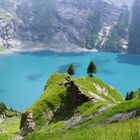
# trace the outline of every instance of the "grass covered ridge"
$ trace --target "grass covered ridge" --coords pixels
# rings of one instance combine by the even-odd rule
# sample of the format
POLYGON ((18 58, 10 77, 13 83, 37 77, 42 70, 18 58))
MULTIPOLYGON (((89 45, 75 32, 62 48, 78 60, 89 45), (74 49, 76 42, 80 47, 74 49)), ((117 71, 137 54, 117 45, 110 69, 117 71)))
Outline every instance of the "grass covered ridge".
POLYGON ((64 75, 57 73, 56 73, 52 75, 49 79, 44 89, 43 93, 39 99, 40 100, 37 100, 35 104, 29 108, 29 110, 33 110, 33 112, 34 120, 40 124, 44 123, 49 120, 46 120, 48 119, 44 117, 46 114, 47 118, 50 114, 50 118, 51 118, 53 114, 52 115, 50 111, 55 112, 56 109, 60 106, 61 102, 61 100, 62 96, 66 96, 66 88, 59 85, 64 82, 64 80, 67 76, 66 74, 62 74, 64 75))
POLYGON ((93 96, 89 94, 92 93, 93 93, 98 95, 102 97, 106 101, 109 103, 115 103, 122 102, 124 101, 122 97, 118 91, 112 87, 106 84, 101 80, 99 78, 93 77, 83 77, 74 81, 81 87, 81 88, 84 92, 86 94, 90 96, 93 96))
MULTIPOLYGON (((40 100, 37 100, 35 104, 28 109, 29 110, 33 110, 33 113, 34 119, 39 125, 49 121, 56 111, 58 110, 62 103, 65 103, 67 107, 66 108, 67 111, 63 112, 63 114, 64 114, 62 118, 66 117, 68 115, 70 108, 70 103, 67 94, 67 89, 65 86, 61 85, 65 82, 68 75, 66 74, 54 73, 49 79, 44 89, 43 93, 39 99, 40 100)), ((96 98, 97 95, 98 96, 97 103, 98 104, 89 102, 84 104, 80 106, 76 109, 76 112, 80 113, 84 115, 89 115, 98 111, 99 107, 100 107, 106 104, 117 104, 124 101, 118 91, 113 88, 112 88, 103 82, 99 79, 94 77, 85 77, 78 79, 72 78, 72 79, 77 86, 81 89, 83 94, 92 98, 96 98), (94 96, 90 93, 92 93, 96 96, 94 96), (101 97, 104 100, 100 100, 101 97), (107 92, 105 95, 104 92, 107 92), (103 91, 100 90, 104 89, 103 90, 103 91)))

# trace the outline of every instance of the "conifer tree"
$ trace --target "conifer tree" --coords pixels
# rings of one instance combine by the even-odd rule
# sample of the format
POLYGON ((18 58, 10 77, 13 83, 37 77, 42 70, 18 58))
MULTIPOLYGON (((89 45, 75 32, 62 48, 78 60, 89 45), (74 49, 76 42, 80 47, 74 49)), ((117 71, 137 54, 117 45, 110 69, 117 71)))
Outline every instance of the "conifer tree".
POLYGON ((125 100, 129 100, 129 92, 127 92, 125 100))
POLYGON ((68 67, 67 73, 72 76, 73 75, 75 74, 75 69, 73 65, 74 64, 70 64, 69 69, 68 67))
POLYGON ((91 61, 87 69, 87 74, 91 77, 93 76, 93 72, 95 75, 97 73, 97 69, 96 64, 92 61, 91 61))

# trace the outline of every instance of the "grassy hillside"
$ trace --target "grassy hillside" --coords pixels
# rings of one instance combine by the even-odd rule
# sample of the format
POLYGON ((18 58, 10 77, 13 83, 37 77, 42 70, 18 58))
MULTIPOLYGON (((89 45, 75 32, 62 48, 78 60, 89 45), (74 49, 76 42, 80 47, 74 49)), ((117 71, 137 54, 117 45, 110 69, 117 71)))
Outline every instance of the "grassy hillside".
MULTIPOLYGON (((84 77, 77 79, 70 77, 66 74, 54 73, 49 79, 40 98, 29 108, 25 111, 28 112, 33 111, 33 120, 36 124, 35 130, 30 134, 24 137, 24 140, 67 140, 65 139, 72 140, 109 140, 140 140, 140 109, 139 90, 133 93, 133 99, 125 102, 117 90, 110 86, 109 86, 99 79, 95 77, 84 77)), ((3 129, 9 132, 4 134, 0 138, 0 139, 5 140, 16 135, 19 129, 19 118, 9 118, 1 124, 3 129)), ((24 126, 25 116, 22 122, 23 126, 22 130, 24 126)), ((32 118, 30 115, 27 120, 31 120, 32 118)), ((33 123, 31 121, 30 125, 33 123)))
POLYGON ((134 100, 139 100, 140 98, 140 89, 138 89, 138 90, 134 92, 133 97, 134 100))
POLYGON ((17 135, 19 131, 20 119, 20 113, 16 111, 15 112, 12 108, 8 108, 4 103, 0 103, 0 140, 7 140, 12 137, 16 135, 16 133, 17 135))
POLYGON ((0 103, 0 115, 4 115, 5 117, 9 117, 18 116, 19 114, 20 113, 16 111, 11 108, 7 107, 4 103, 0 103))
POLYGON ((35 132, 34 132, 30 135, 26 137, 25 136, 25 140, 47 140, 45 139, 52 140, 66 140, 64 139, 73 140, 83 140, 87 139, 88 140, 92 140, 93 138, 96 140, 139 140, 140 138, 140 117, 135 118, 131 120, 128 120, 123 122, 110 124, 104 125, 95 125, 94 127, 95 122, 100 122, 118 113, 129 112, 127 111, 133 110, 137 108, 140 108, 140 101, 128 101, 108 109, 101 115, 95 118, 89 120, 83 123, 79 124, 75 127, 68 129, 63 129, 64 124, 62 121, 55 123, 51 123, 48 128, 44 127, 38 127, 35 132))
POLYGON ((103 126, 90 127, 86 127, 74 128, 67 130, 62 129, 58 130, 51 129, 40 129, 34 132, 33 134, 26 137, 25 140, 47 140, 45 139, 52 140, 67 140, 65 139, 72 140, 94 140, 92 139, 97 140, 139 140, 140 138, 140 117, 127 121, 119 123, 111 124, 103 126))
POLYGON ((0 140, 7 140, 13 137, 18 134, 19 130, 20 121, 20 117, 18 116, 13 116, 15 117, 6 118, 0 125, 0 140))
MULTIPOLYGON (((96 140, 138 140, 140 137, 140 130, 139 132, 140 125, 138 125, 140 121, 139 117, 129 120, 121 122, 118 120, 113 120, 117 115, 126 114, 132 111, 140 108, 140 101, 138 98, 135 100, 124 101, 124 100, 121 96, 117 90, 110 86, 109 86, 99 79, 95 77, 83 77, 79 79, 72 77, 70 81, 72 81, 72 85, 68 84, 68 75, 64 74, 54 73, 49 79, 45 87, 42 95, 38 101, 32 106, 27 110, 33 110, 33 114, 34 120, 37 125, 36 129, 33 133, 23 139, 28 140, 59 140, 59 139, 63 140, 67 139, 72 140, 85 140, 83 139, 92 140, 93 138, 96 140), (78 101, 83 94, 85 102, 74 104, 75 99, 78 101), (79 98, 76 94, 77 92, 80 94, 79 98), (109 119, 113 121, 107 123, 109 119), (115 121, 120 123, 113 123, 115 121), (86 100, 88 96, 88 100, 86 100)), ((136 91, 135 96, 138 95, 136 91)))
MULTIPOLYGON (((63 84, 68 76, 67 74, 63 74, 55 73, 49 79, 46 85, 43 93, 39 100, 32 106, 28 109, 33 111, 34 120, 39 124, 43 124, 50 121, 52 117, 56 117, 59 119, 57 120, 62 119, 62 120, 69 115, 72 109, 71 106, 71 102, 70 104, 67 88, 63 84), (62 101, 64 105, 63 113, 58 113, 56 116, 55 112, 61 107, 62 101)), ((77 85, 84 95, 85 95, 96 100, 95 102, 87 101, 86 100, 84 104, 78 105, 75 109, 75 113, 79 113, 87 115, 89 115, 97 111, 98 111, 99 107, 107 105, 112 105, 117 104, 124 101, 118 91, 111 87, 106 84, 99 79, 94 77, 84 77, 79 79, 72 78, 72 82, 73 80, 76 86, 77 85)))

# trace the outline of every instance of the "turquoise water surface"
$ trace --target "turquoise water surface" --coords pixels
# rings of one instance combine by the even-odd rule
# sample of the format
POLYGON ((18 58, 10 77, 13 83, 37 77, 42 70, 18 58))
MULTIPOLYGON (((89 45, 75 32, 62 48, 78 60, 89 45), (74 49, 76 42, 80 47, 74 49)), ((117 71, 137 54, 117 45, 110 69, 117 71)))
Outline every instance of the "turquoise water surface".
POLYGON ((112 53, 97 52, 95 53, 91 52, 87 53, 56 53, 45 51, 47 52, 37 52, 31 53, 19 54, 0 56, 0 102, 3 102, 14 109, 21 111, 25 109, 37 100, 41 94, 48 78, 52 73, 57 71, 61 72, 65 72, 67 70, 67 66, 72 62, 76 68, 76 72, 75 76, 78 77, 86 75, 86 70, 88 63, 92 60, 96 62, 99 72, 96 76, 100 78, 110 85, 114 86, 116 88, 120 91, 123 96, 125 96, 126 92, 140 88, 140 56, 132 55, 127 55, 112 53))

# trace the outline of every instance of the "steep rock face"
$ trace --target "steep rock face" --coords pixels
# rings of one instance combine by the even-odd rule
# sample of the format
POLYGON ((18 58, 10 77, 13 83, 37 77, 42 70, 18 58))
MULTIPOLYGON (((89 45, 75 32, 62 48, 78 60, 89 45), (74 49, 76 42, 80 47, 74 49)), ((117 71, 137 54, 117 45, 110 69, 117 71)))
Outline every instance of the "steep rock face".
POLYGON ((15 0, 11 1, 7 0, 1 0, 0 3, 0 50, 4 48, 15 47, 17 44, 18 46, 17 36, 16 32, 18 29, 18 19, 15 12, 16 7, 16 3, 17 4, 15 0))
MULTIPOLYGON (((127 31, 127 25, 121 27, 116 25, 120 24, 120 17, 123 21, 125 17, 126 23, 129 18, 125 16, 121 16, 125 7, 121 7, 122 3, 116 5, 113 0, 112 1, 106 0, 85 0, 87 1, 81 0, 47 0, 37 1, 30 0, 32 1, 23 0, 20 2, 15 1, 17 0, 12 0, 14 7, 12 7, 13 11, 16 16, 12 21, 12 23, 10 19, 10 24, 8 28, 4 27, 4 31, 1 31, 2 36, 1 39, 8 43, 1 43, 1 46, 5 46, 7 47, 11 46, 15 46, 15 44, 11 44, 14 42, 7 42, 7 38, 15 39, 19 39, 22 41, 29 41, 38 42, 36 41, 42 42, 46 44, 52 44, 52 47, 58 46, 61 47, 73 47, 71 46, 81 47, 89 49, 96 49, 106 51, 125 51, 127 44, 127 34, 121 34, 117 33, 116 36, 112 36, 112 31, 114 35, 114 27, 117 31, 120 30, 127 31), (113 37, 113 41, 110 43, 108 43, 108 40, 112 40, 113 37), (114 40, 115 37, 119 38, 118 40, 114 40), (116 46, 116 42, 120 42, 117 44, 116 46)), ((128 14, 130 13, 126 10, 128 14)))
POLYGON ((106 42, 104 46, 105 46, 105 50, 108 51, 110 50, 118 52, 123 52, 125 51, 126 53, 128 46, 128 38, 129 30, 128 32, 129 20, 129 12, 128 7, 124 5, 123 7, 122 5, 122 8, 120 12, 120 15, 118 21, 111 30, 110 35, 106 42))
POLYGON ((132 8, 131 20, 129 30, 129 47, 128 49, 129 53, 140 54, 140 37, 139 39, 140 33, 140 15, 139 17, 140 13, 140 9, 139 11, 140 5, 140 0, 135 0, 135 2, 132 8))
MULTIPOLYGON (((57 1, 59 2, 57 12, 57 20, 58 20, 60 24, 57 28, 62 30, 58 30, 58 32, 55 32, 55 36, 54 37, 56 41, 62 40, 67 41, 69 41, 79 46, 84 47, 91 49, 98 45, 98 44, 97 40, 99 36, 98 34, 100 31, 105 32, 101 30, 106 30, 105 27, 112 26, 117 20, 119 16, 119 9, 112 4, 113 3, 108 3, 105 1, 97 0, 77 1, 79 0, 74 1, 66 0, 68 1, 61 0, 57 1)), ((102 41, 102 36, 101 39, 102 41)))
POLYGON ((28 135, 26 134, 30 133, 35 129, 36 125, 34 121, 33 120, 32 111, 28 111, 30 112, 28 114, 27 112, 22 114, 20 126, 21 131, 20 135, 23 136, 28 135))
POLYGON ((121 8, 116 6, 111 2, 110 1, 98 0, 89 0, 85 1, 73 0, 53 0, 51 3, 49 0, 47 1, 50 7, 51 4, 51 10, 48 6, 45 1, 39 2, 29 1, 31 2, 26 2, 26 1, 18 7, 18 17, 22 19, 23 23, 20 27, 19 35, 23 37, 20 38, 27 40, 31 40, 35 41, 37 40, 50 42, 50 41, 57 44, 61 41, 63 45, 63 42, 67 42, 71 43, 80 47, 84 47, 89 49, 93 49, 93 48, 105 50, 106 46, 105 44, 108 39, 109 35, 110 37, 111 30, 118 21, 121 12, 120 11, 121 8), (24 8, 25 6, 28 12, 24 12, 24 8))

